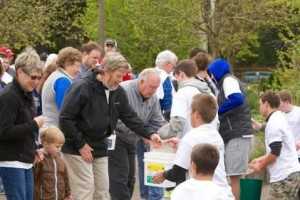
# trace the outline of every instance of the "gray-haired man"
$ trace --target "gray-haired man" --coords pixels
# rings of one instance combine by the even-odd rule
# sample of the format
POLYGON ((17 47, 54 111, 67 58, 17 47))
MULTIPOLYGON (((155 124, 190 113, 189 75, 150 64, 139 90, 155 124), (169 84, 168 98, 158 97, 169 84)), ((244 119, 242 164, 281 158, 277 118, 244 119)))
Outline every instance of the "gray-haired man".
MULTIPOLYGON (((110 191, 112 200, 130 200, 133 192, 135 179, 135 162, 136 146, 137 142, 140 138, 123 123, 119 120, 116 130, 117 137, 116 142, 116 148, 112 151, 110 151, 109 164, 110 191)), ((156 132, 165 122, 161 113, 159 103, 155 93, 160 83, 160 79, 157 70, 148 68, 150 69, 144 69, 140 74, 138 79, 127 81, 120 84, 124 89, 126 91, 129 103, 145 124, 149 132, 156 132)))

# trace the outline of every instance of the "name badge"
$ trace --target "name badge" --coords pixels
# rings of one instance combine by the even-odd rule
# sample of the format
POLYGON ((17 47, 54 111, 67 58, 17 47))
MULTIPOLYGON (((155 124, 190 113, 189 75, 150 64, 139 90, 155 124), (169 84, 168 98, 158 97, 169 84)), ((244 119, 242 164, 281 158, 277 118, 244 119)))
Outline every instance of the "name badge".
POLYGON ((114 150, 115 148, 116 138, 116 134, 114 133, 107 138, 107 142, 108 150, 114 150))

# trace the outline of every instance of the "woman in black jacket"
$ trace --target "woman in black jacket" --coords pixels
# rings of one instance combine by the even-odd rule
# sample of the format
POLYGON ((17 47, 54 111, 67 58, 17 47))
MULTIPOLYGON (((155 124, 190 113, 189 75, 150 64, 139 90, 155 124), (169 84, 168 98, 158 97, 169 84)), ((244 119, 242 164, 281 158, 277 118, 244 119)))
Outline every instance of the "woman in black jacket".
POLYGON ((26 50, 18 56, 15 63, 16 73, 16 77, 13 82, 6 86, 0 94, 0 175, 3 181, 6 196, 8 200, 33 200, 33 183, 32 166, 35 159, 36 151, 36 145, 35 141, 37 137, 39 128, 43 123, 43 118, 39 116, 40 117, 33 118, 34 110, 33 98, 31 93, 37 86, 41 77, 41 68, 40 58, 32 48, 26 50))

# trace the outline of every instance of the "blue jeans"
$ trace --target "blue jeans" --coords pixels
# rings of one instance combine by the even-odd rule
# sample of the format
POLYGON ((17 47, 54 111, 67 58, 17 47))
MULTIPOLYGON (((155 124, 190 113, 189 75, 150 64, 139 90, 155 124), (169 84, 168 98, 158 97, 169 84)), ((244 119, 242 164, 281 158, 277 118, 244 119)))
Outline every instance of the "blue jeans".
POLYGON ((5 193, 7 200, 33 200, 33 174, 32 169, 9 168, 6 167, 0 167, 0 176, 2 180, 4 187, 5 193))
POLYGON ((140 186, 140 192, 141 198, 143 198, 149 200, 159 200, 163 199, 164 192, 162 188, 156 187, 145 186, 144 183, 144 161, 143 163, 144 156, 144 152, 147 152, 148 150, 145 146, 145 145, 142 139, 137 143, 137 152, 138 166, 139 184, 140 182, 139 188, 140 186))

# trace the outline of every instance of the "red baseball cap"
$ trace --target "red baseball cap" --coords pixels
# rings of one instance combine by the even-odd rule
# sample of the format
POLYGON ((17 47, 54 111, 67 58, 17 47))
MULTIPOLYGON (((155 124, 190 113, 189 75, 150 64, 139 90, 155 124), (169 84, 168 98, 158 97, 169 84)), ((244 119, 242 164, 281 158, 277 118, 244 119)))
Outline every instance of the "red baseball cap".
POLYGON ((14 54, 11 49, 10 49, 6 47, 0 47, 0 55, 2 55, 6 58, 10 58, 14 56, 14 54))

